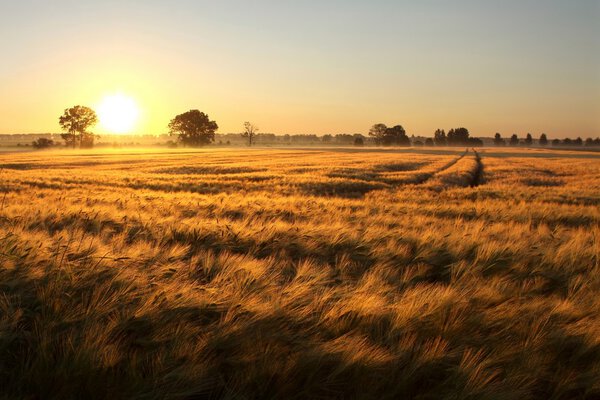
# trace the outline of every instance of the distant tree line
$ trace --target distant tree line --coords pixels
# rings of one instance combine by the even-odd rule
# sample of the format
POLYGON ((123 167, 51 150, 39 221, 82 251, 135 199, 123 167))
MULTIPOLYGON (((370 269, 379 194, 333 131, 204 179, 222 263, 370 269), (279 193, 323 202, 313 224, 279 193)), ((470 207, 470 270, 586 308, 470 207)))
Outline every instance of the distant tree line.
MULTIPOLYGON (((534 141, 532 135, 528 132, 525 138, 521 139, 514 133, 507 142, 500 133, 496 133, 494 139, 494 146, 510 146, 514 147, 521 146, 529 147, 533 145, 534 141)), ((555 147, 560 146, 568 146, 575 147, 580 146, 593 147, 600 146, 600 138, 587 138, 585 141, 579 137, 575 139, 566 138, 562 140, 558 139, 552 140, 551 145, 555 147)), ((545 133, 542 133, 536 143, 540 146, 546 146, 550 143, 545 133)))
MULTIPOLYGON (((476 147, 485 145, 481 139, 470 136, 469 130, 463 127, 450 129, 447 133, 444 129, 437 129, 431 138, 424 138, 424 141, 409 137, 403 126, 399 124, 389 127, 382 123, 374 124, 369 131, 368 137, 358 133, 350 134, 327 134, 320 137, 314 134, 283 135, 279 136, 269 133, 258 133, 260 128, 248 121, 243 124, 243 131, 237 138, 244 139, 249 147, 257 143, 314 144, 349 145, 361 146, 371 143, 380 146, 462 146, 476 147)), ((175 146, 180 145, 193 147, 204 146, 215 142, 215 135, 219 125, 200 110, 194 109, 174 117, 168 124, 169 136, 176 136, 177 142, 170 141, 169 145, 175 146)), ((89 148, 94 146, 95 139, 99 137, 89 130, 99 122, 96 113, 89 107, 78 105, 64 110, 59 119, 59 126, 66 132, 60 135, 68 148, 89 148)), ((555 139, 550 142, 544 132, 537 141, 538 146, 571 146, 600 147, 600 138, 583 140, 579 137, 575 139, 555 139)), ((520 139, 515 133, 508 139, 504 139, 500 133, 496 133, 493 139, 494 146, 534 146, 534 139, 530 133, 520 139)), ((39 138, 32 143, 33 148, 41 149, 56 146, 53 140, 46 138, 39 138)))
POLYGON ((483 141, 478 138, 470 137, 469 130, 463 127, 459 127, 461 128, 450 129, 447 134, 443 129, 437 129, 434 133, 433 143, 437 146, 483 146, 483 141))

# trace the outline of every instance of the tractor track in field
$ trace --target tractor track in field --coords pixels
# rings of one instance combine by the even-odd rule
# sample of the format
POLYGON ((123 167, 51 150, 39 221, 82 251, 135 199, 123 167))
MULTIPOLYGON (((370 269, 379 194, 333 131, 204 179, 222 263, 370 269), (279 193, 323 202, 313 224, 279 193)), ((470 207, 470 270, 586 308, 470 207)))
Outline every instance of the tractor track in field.
POLYGON ((432 172, 425 174, 417 179, 413 184, 416 185, 420 185, 425 183, 433 178, 437 175, 450 168, 453 166, 467 155, 469 151, 467 150, 459 156, 455 158, 440 168, 432 172))
POLYGON ((476 169, 472 180, 469 186, 472 188, 476 187, 482 184, 483 182, 483 171, 484 167, 481 156, 480 156, 478 152, 473 148, 472 151, 473 151, 475 155, 475 159, 477 163, 476 169))

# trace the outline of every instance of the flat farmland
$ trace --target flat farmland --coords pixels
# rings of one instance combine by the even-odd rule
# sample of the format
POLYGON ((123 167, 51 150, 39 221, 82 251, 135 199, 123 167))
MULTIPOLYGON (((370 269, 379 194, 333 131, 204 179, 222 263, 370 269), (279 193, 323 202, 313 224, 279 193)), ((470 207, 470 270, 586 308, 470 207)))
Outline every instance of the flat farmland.
POLYGON ((445 149, 307 148, 303 149, 249 149, 70 151, 0 153, 0 383, 7 398, 138 398, 142 399, 251 398, 388 398, 559 399, 600 398, 600 153, 523 149, 445 149))

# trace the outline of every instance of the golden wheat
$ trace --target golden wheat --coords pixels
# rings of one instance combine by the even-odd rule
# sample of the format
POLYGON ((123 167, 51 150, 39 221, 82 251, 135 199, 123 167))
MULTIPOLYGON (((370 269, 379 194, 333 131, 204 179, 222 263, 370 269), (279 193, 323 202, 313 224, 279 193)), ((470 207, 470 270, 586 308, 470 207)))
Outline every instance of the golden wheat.
POLYGON ((472 151, 343 149, 287 150, 243 150, 67 152, 0 154, 0 388, 5 398, 510 398, 594 398, 600 395, 600 157, 592 153, 486 149, 477 154, 472 151))

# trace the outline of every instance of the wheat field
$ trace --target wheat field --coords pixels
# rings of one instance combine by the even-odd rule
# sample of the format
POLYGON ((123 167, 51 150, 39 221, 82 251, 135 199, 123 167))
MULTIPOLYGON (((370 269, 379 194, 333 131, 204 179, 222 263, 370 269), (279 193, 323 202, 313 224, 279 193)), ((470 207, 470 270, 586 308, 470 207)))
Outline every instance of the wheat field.
POLYGON ((0 398, 177 399, 321 399, 330 398, 391 399, 547 399, 600 398, 600 154, 549 150, 447 149, 314 149, 250 149, 66 151, 0 154, 0 398))

